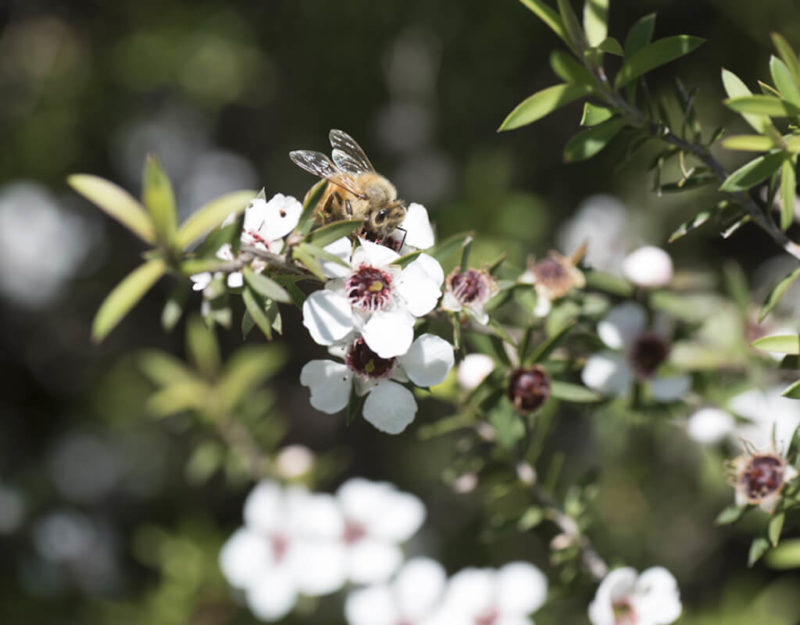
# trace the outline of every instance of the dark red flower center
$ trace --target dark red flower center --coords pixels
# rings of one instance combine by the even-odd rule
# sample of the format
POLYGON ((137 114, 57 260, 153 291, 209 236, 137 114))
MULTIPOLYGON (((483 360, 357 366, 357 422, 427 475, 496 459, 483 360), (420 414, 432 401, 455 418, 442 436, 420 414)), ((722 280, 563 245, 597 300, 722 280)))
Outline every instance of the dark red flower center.
POLYGON ((499 614, 496 609, 491 609, 477 616, 473 625, 495 625, 499 619, 499 614))
POLYGON ((620 599, 612 602, 612 608, 614 616, 614 625, 635 625, 637 622, 637 617, 632 605, 628 599, 620 599))
POLYGON ((637 375, 642 378, 651 378, 667 358, 670 352, 670 345, 660 336, 654 333, 643 333, 635 341, 630 351, 629 356, 630 361, 637 375))
POLYGON ((342 539, 346 544, 351 545, 358 542, 364 538, 367 534, 366 528, 361 524, 355 521, 347 519, 345 523, 342 539))
POLYGON ((510 378, 507 393, 509 398, 516 409, 521 412, 530 412, 536 410, 549 398, 551 386, 549 376, 541 366, 537 365, 531 367, 519 368, 513 371, 510 378))
POLYGON ((395 366, 395 358, 383 358, 374 353, 367 345, 363 338, 358 338, 349 348, 345 358, 345 362, 348 367, 363 378, 376 379, 383 379, 390 376, 395 366))
POLYGON ((387 271, 367 265, 362 265, 345 280, 345 291, 346 295, 353 306, 366 312, 374 312, 386 308, 390 302, 393 280, 392 275, 387 271))
POLYGON ((482 272, 473 269, 472 268, 460 273, 457 268, 448 278, 449 286, 457 300, 463 305, 482 304, 488 300, 490 295, 490 287, 488 277, 482 272))
POLYGON ((771 455, 755 455, 750 458, 743 471, 740 479, 744 487, 746 496, 751 500, 756 501, 777 492, 782 488, 784 480, 784 462, 778 457, 771 455))
POLYGON ((283 534, 274 534, 269 537, 270 548, 275 562, 280 562, 284 557, 289 547, 289 538, 283 534))

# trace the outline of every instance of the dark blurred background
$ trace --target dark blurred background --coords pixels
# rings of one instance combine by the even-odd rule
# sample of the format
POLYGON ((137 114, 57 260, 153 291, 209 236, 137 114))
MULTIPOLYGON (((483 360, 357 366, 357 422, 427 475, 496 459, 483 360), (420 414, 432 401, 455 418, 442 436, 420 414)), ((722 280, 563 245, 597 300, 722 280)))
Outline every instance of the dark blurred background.
MULTIPOLYGON (((302 196, 313 180, 289 161, 287 152, 296 148, 327 150, 327 129, 342 128, 358 139, 378 168, 397 184, 401 197, 427 205, 440 238, 466 229, 479 232, 474 261, 490 261, 506 250, 512 267, 559 246, 559 227, 584 203, 616 203, 626 225, 626 245, 663 244, 675 226, 716 200, 712 190, 660 197, 651 192, 647 151, 621 169, 625 146, 613 146, 588 163, 563 164, 562 146, 578 128, 580 107, 572 105, 533 126, 498 135, 496 129, 509 110, 530 93, 556 82, 547 57, 561 43, 515 0, 407 0, 316 2, 305 0, 0 0, 0 472, 0 623, 249 623, 253 617, 234 603, 215 565, 220 544, 241 521, 241 504, 250 484, 234 467, 224 471, 214 432, 197 426, 189 417, 155 421, 143 408, 151 387, 136 369, 136 349, 150 346, 183 355, 182 328, 167 336, 159 328, 160 309, 172 285, 165 279, 101 346, 90 343, 90 322, 102 298, 135 264, 142 250, 136 239, 67 189, 64 177, 73 172, 95 172, 137 193, 145 153, 156 152, 173 180, 182 217, 217 195, 243 187, 302 196)), ((716 452, 692 447, 683 433, 666 427, 649 431, 613 423, 583 446, 594 426, 589 411, 565 416, 560 439, 581 464, 605 468, 595 539, 610 560, 641 567, 664 563, 679 578, 692 623, 796 623, 799 577, 744 567, 748 536, 711 528, 714 515, 730 498, 716 452)), ((439 555, 449 570, 527 557, 547 571, 547 534, 509 535, 485 542, 474 537, 488 519, 481 492, 458 496, 438 479, 454 455, 452 438, 421 442, 412 434, 388 438, 361 421, 345 428, 342 418, 315 413, 297 379, 302 363, 323 353, 306 338, 296 311, 285 312, 287 366, 267 395, 266 440, 310 446, 329 467, 319 486, 330 489, 349 474, 389 480, 423 497, 429 505, 429 525, 412 550, 439 555)), ((778 30, 800 47, 800 12, 794 0, 613 0, 609 32, 621 40, 635 19, 656 10, 656 37, 688 32, 709 39, 696 53, 655 73, 651 87, 658 93, 676 75, 699 90, 697 106, 708 133, 720 123, 744 129, 722 106, 719 68, 730 68, 750 84, 768 75, 769 31, 778 30)), ((747 230, 723 242, 712 226, 670 247, 679 269, 715 272, 726 257, 736 258, 749 274, 777 251, 758 232, 747 230)), ((537 616, 537 623, 583 622, 593 587, 576 581, 537 616)), ((337 598, 303 608, 290 622, 343 623, 337 598)), ((447 413, 447 407, 432 400, 423 409, 422 422, 447 413)), ((226 353, 241 343, 237 330, 219 334, 226 353)))

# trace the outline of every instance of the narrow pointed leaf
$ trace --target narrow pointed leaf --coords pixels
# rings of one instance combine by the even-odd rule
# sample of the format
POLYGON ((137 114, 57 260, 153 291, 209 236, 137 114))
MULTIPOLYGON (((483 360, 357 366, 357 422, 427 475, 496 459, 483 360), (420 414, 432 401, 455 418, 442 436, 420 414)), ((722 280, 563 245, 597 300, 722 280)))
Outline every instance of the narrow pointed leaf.
POLYGON ((790 72, 795 83, 800 84, 800 62, 796 54, 790 45, 784 37, 776 32, 771 34, 772 41, 781 58, 790 72))
POLYGON ((704 42, 702 38, 685 35, 678 35, 661 39, 645 46, 640 49, 625 60, 615 80, 615 85, 618 89, 628 84, 640 76, 656 68, 683 56, 691 52, 704 42))
POLYGON ((625 54, 623 48, 619 42, 619 41, 612 37, 608 37, 601 42, 597 47, 601 51, 621 57, 624 57, 625 54))
POLYGON ((587 46, 586 37, 576 14, 571 5, 570 0, 557 0, 557 3, 562 22, 569 38, 568 42, 576 51, 583 51, 587 46))
POLYGON ((765 351, 784 353, 794 355, 800 355, 800 335, 794 334, 785 334, 783 335, 773 335, 757 339, 753 341, 752 346, 765 351))
POLYGON ((770 291, 763 305, 759 314, 759 322, 763 321, 778 303, 788 289, 800 276, 800 268, 797 268, 777 283, 770 291))
POLYGON ((585 102, 582 117, 580 123, 581 126, 595 126, 610 119, 614 115, 614 111, 609 108, 592 104, 591 102, 585 102))
POLYGON ((784 157, 781 152, 774 153, 760 156, 750 161, 732 173, 724 182, 720 188, 722 191, 733 192, 746 190, 765 180, 775 172, 782 164, 784 157))
POLYGON ((359 226, 363 224, 363 220, 343 220, 331 223, 314 230, 308 235, 307 240, 317 246, 322 247, 339 239, 353 233, 359 226))
POLYGON ((792 158, 786 158, 783 162, 781 169, 781 180, 780 189, 781 199, 780 222, 781 229, 785 230, 789 228, 794 220, 794 215, 796 192, 796 178, 795 165, 792 158))
MULTIPOLYGON (((800 380, 798 380, 792 384, 788 387, 782 392, 782 396, 793 399, 800 399, 800 380)), ((795 434, 795 440, 796 438, 796 432, 795 434)))
POLYGON ((800 107, 774 96, 764 95, 750 95, 730 98, 722 102, 731 109, 742 114, 755 115, 763 115, 771 117, 784 117, 800 115, 800 107))
POLYGON ((188 321, 186 327, 186 347, 189 358, 199 372, 208 378, 212 378, 219 372, 222 361, 215 333, 213 329, 206 326, 199 316, 193 316, 188 321))
POLYGON ((785 518, 785 513, 777 513, 772 516, 768 525, 768 537, 771 544, 774 547, 778 545, 783 527, 785 518))
POLYGON ((719 526, 732 524, 738 521, 749 508, 748 506, 740 506, 732 504, 722 510, 715 519, 715 524, 719 526))
POLYGON ((240 348, 231 356, 225 366, 224 372, 217 387, 218 391, 227 405, 232 407, 247 394, 272 376, 282 367, 286 360, 286 352, 278 345, 253 345, 240 348))
POLYGON ((781 96, 796 106, 800 106, 800 90, 792 74, 784 62, 776 57, 772 56, 770 60, 770 70, 773 81, 781 96))
POLYGON ((302 234, 307 234, 313 227, 315 220, 314 212, 327 187, 328 183, 326 180, 320 180, 312 186, 306 194, 303 201, 303 209, 299 220, 298 231, 302 234))
POLYGON ((267 276, 255 272, 249 267, 245 267, 243 270, 244 279, 249 286, 264 297, 278 302, 285 303, 291 302, 291 298, 286 290, 276 282, 267 276))
POLYGON ((145 242, 151 244, 155 243, 156 237, 153 223, 145 208, 125 190, 113 183, 100 177, 87 174, 76 174, 68 177, 68 183, 72 188, 131 231, 145 242))
POLYGON ((162 386, 168 386, 175 383, 194 383, 201 382, 200 378, 182 361, 168 353, 153 349, 143 351, 139 358, 139 366, 143 373, 155 384, 162 386))
POLYGON ((598 153, 606 147, 622 129, 625 125, 624 121, 620 119, 611 119, 601 124, 580 132, 569 140, 564 149, 564 157, 566 161, 571 162, 579 161, 589 159, 598 153))
POLYGON ((151 154, 147 159, 145 164, 143 190, 142 195, 144 203, 153 221, 158 238, 164 243, 171 243, 177 228, 177 218, 174 194, 171 184, 158 159, 151 154))
POLYGON ((732 150, 746 151, 765 152, 775 147, 773 141, 768 137, 761 135, 733 135, 722 140, 721 144, 724 148, 732 150))
POLYGON ((568 53, 561 50, 554 50, 550 56, 550 64, 551 68, 556 75, 567 83, 590 86, 594 84, 594 79, 591 73, 575 57, 568 53))
POLYGON ((604 396, 586 387, 561 381, 553 380, 551 383, 551 396, 565 401, 579 403, 589 403, 602 401, 604 396))
POLYGON ((567 33, 563 23, 557 12, 553 9, 543 0, 520 0, 521 3, 534 13, 558 36, 566 42, 569 42, 567 33))
POLYGON ((102 341, 108 334, 158 280, 166 272, 166 263, 160 259, 153 259, 141 265, 120 282, 109 294, 101 305, 94 319, 92 329, 92 338, 96 341, 102 341))
POLYGON ((252 320, 259 328, 268 340, 272 341, 272 324, 266 313, 266 306, 262 298, 248 286, 242 291, 242 296, 246 309, 252 320))
POLYGON ((588 94, 590 89, 583 85, 565 83, 549 87, 528 97, 512 110, 497 130, 502 131, 514 129, 534 122, 545 117, 552 112, 588 94))
POLYGON ((707 223, 711 216, 711 212, 707 211, 703 211, 694 217, 681 224, 669 237, 668 242, 671 243, 698 228, 704 224, 707 223))
POLYGON ((173 290, 165 303, 162 313, 161 319, 162 327, 166 332, 170 332, 176 325, 182 316, 185 305, 187 301, 190 290, 185 282, 180 282, 173 290))
POLYGON ((655 12, 642 17, 632 26, 625 39, 624 46, 624 51, 627 56, 631 56, 647 45, 651 43, 654 30, 656 16, 655 12))
POLYGON ((184 249, 224 222, 231 215, 237 215, 244 211, 256 195, 256 191, 245 190, 226 194, 213 200, 195 212, 181 225, 176 238, 176 244, 180 249, 184 249))
POLYGON ((609 0, 586 0, 584 5, 583 18, 583 24, 589 46, 594 47, 602 43, 607 38, 607 26, 608 20, 609 0))
MULTIPOLYGON (((721 74, 724 88, 727 94, 730 98, 734 98, 752 95, 751 91, 740 78, 728 70, 723 69, 721 74)), ((767 125, 771 123, 766 116, 760 115, 741 114, 745 121, 758 132, 764 132, 767 125)))
POLYGON ((761 537, 757 537, 752 541, 749 552, 748 559, 748 567, 752 567, 770 548, 770 544, 767 538, 761 537))

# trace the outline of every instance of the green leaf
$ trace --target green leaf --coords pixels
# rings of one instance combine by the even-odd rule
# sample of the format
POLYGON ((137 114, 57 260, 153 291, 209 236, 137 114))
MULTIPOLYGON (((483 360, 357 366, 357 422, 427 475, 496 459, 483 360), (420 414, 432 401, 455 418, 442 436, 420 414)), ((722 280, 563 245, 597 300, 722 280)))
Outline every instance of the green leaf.
POLYGON ((785 518, 785 513, 781 512, 782 513, 777 513, 772 516, 769 522, 767 532, 770 543, 774 547, 778 545, 783 527, 785 518))
POLYGON ((766 537, 757 537, 752 541, 749 552, 748 559, 748 567, 752 567, 770 548, 770 544, 766 537))
POLYGON ((307 240, 317 246, 322 247, 339 239, 348 236, 354 232, 359 226, 363 225, 363 220, 343 220, 330 223, 314 230, 307 236, 307 240))
POLYGON ((256 195, 255 191, 243 190, 224 195, 211 201, 191 215, 181 226, 176 237, 176 245, 181 249, 185 249, 197 240, 218 226, 230 215, 237 215, 244 211, 256 195))
POLYGON ((624 61, 615 81, 615 87, 619 88, 628 84, 640 76, 656 68, 683 56, 691 52, 704 42, 702 38, 685 35, 678 35, 664 38, 646 45, 631 55, 624 61))
POLYGON ((594 270, 587 270, 585 274, 587 286, 589 288, 620 297, 627 298, 633 295, 634 289, 632 285, 625 279, 610 273, 594 270))
POLYGON ((587 46, 586 37, 576 14, 570 3, 570 0, 557 0, 557 3, 562 22, 569 38, 568 42, 574 50, 582 52, 587 46))
POLYGON ((504 131, 514 129, 534 122, 543 118, 552 112, 586 95, 591 91, 584 85, 564 83, 549 87, 528 97, 513 109, 499 127, 498 131, 504 131))
POLYGON ((724 148, 732 150, 749 151, 762 152, 771 150, 775 146, 773 141, 768 137, 761 135, 733 135, 722 140, 721 144, 724 148))
POLYGON ((158 159, 153 155, 148 155, 145 165, 142 197, 145 205, 152 219, 157 236, 162 243, 171 244, 177 228, 177 216, 174 196, 171 184, 158 159))
POLYGON ((75 174, 67 178, 68 183, 72 188, 131 231, 146 243, 154 244, 156 239, 155 229, 152 221, 144 207, 125 190, 113 183, 100 177, 87 174, 75 174))
POLYGON ((585 102, 582 117, 580 123, 581 126, 586 126, 590 127, 595 126, 610 119, 614 114, 613 110, 609 108, 592 104, 592 102, 585 102))
POLYGON ((109 294, 102 303, 94 319, 92 329, 92 337, 94 341, 102 341, 109 333, 157 281, 166 272, 166 263, 161 259, 153 259, 141 265, 120 282, 109 294))
POLYGON ((569 402, 582 403, 598 402, 603 400, 604 396, 592 390, 580 385, 568 383, 563 381, 551 380, 551 395, 556 398, 569 402))
POLYGON ((597 47, 600 50, 607 53, 622 57, 624 57, 624 51, 620 43, 614 37, 609 37, 602 41, 597 47))
POLYGON ((771 33, 772 42, 786 66, 795 84, 800 84, 800 62, 794 51, 784 37, 777 33, 771 33))
POLYGON ((572 83, 585 86, 590 87, 594 84, 594 79, 590 71, 585 67, 572 55, 561 50, 554 50, 550 56, 550 64, 551 68, 555 74, 567 83, 572 83))
POLYGON ((539 17, 555 34, 566 42, 569 42, 566 30, 562 21, 557 12, 550 7, 542 0, 520 0, 520 2, 539 17))
POLYGON ((773 81, 781 96, 796 106, 800 106, 800 90, 792 74, 785 63, 773 55, 770 59, 770 70, 773 81))
POLYGON ((463 232, 452 235, 440 241, 432 248, 427 252, 441 263, 449 259, 450 256, 460 252, 467 240, 473 237, 474 232, 470 231, 468 232, 463 232))
POLYGON ((782 164, 784 157, 782 153, 777 152, 760 156, 750 161, 732 173, 724 182, 721 186, 720 190, 729 192, 744 191, 760 183, 774 173, 782 164))
POLYGON ((404 268, 409 264, 415 260, 422 254, 422 250, 418 250, 407 254, 394 260, 391 264, 400 266, 404 268))
POLYGON ((308 246, 302 243, 294 248, 292 252, 294 258, 310 271, 313 275, 323 282, 327 280, 327 276, 325 274, 319 261, 309 250, 308 246))
POLYGON ((302 247, 304 251, 320 261, 325 261, 337 264, 344 267, 350 267, 349 263, 345 260, 321 247, 318 247, 309 243, 303 242, 297 247, 302 247))
POLYGON ((765 351, 784 353, 794 355, 800 355, 800 335, 795 334, 789 335, 773 335, 759 338, 752 342, 752 346, 765 351))
POLYGON ((287 303, 291 302, 291 298, 287 291, 275 281, 265 275, 254 272, 250 267, 245 267, 242 272, 245 280, 250 287, 265 298, 283 303, 287 303))
POLYGON ((785 149, 790 152, 794 154, 800 153, 800 135, 793 135, 784 138, 785 145, 785 149))
POLYGON ((784 570, 800 568, 800 538, 785 540, 778 546, 770 551, 765 560, 765 564, 771 568, 776 569, 784 570))
POLYGON ((538 363, 544 360, 564 341, 571 330, 575 328, 576 322, 573 321, 564 325, 564 326, 553 333, 533 351, 529 359, 524 362, 538 363))
POLYGON ((654 30, 656 16, 655 12, 641 17, 631 28, 626 37, 624 44, 624 51, 627 56, 631 56, 647 45, 651 42, 654 30))
POLYGON ((504 449, 508 450, 513 449, 516 444, 525 434, 524 427, 521 418, 513 409, 510 403, 506 400, 499 403, 489 414, 489 422, 495 430, 497 443, 504 449))
POLYGON ((307 234, 313 227, 315 220, 315 210, 327 187, 328 182, 323 179, 314 184, 305 195, 303 202, 303 209, 299 220, 298 231, 302 234, 307 234))
POLYGON ((800 399, 800 380, 797 380, 782 392, 782 396, 793 399, 800 399))
POLYGON ((155 416, 162 417, 190 410, 196 410, 200 411, 208 405, 208 399, 209 389, 207 385, 201 382, 182 382, 164 388, 150 396, 146 403, 146 409, 155 416))
POLYGON ((248 286, 242 292, 242 296, 247 312, 252 320, 259 328, 268 340, 272 340, 272 323, 266 313, 266 304, 263 299, 248 286))
POLYGON ((625 121, 620 119, 611 119, 598 125, 583 131, 574 136, 569 140, 564 149, 564 157, 567 162, 574 162, 589 159, 598 153, 606 147, 622 129, 625 125, 625 121))
POLYGON ((162 386, 167 386, 178 383, 197 383, 201 382, 197 375, 182 361, 168 353, 153 349, 149 349, 142 352, 139 356, 139 366, 143 373, 155 384, 162 386))
POLYGON ((707 223, 711 216, 711 211, 703 211, 680 225, 670 236, 667 243, 671 243, 680 238, 695 230, 704 224, 707 223))
POLYGON ((206 326, 199 316, 193 316, 188 321, 186 327, 186 346, 188 355, 191 361, 200 373, 208 378, 214 377, 221 367, 221 358, 218 345, 214 331, 206 326))
POLYGON ((182 316, 185 305, 190 291, 185 282, 181 282, 173 290, 167 300, 162 311, 161 321, 162 327, 166 332, 170 332, 177 324, 182 316))
POLYGON ((793 224, 796 193, 796 176, 794 160, 792 157, 784 159, 781 169, 781 177, 780 190, 781 198, 780 225, 782 230, 786 230, 793 224))
MULTIPOLYGON (((752 95, 751 91, 740 78, 728 70, 722 69, 722 77, 723 85, 727 94, 731 98, 742 97, 752 95)), ((771 124, 768 118, 762 115, 755 115, 743 114, 742 116, 749 125, 759 132, 764 132, 767 126, 771 124)))
POLYGON ((731 109, 739 113, 751 115, 762 115, 772 117, 784 117, 800 115, 800 107, 774 96, 764 95, 750 95, 726 99, 722 102, 731 109))
POLYGON ((750 508, 749 506, 740 506, 732 504, 725 508, 720 512, 715 520, 715 525, 719 526, 732 524, 738 521, 750 508))
POLYGON ((583 18, 583 24, 588 42, 591 47, 599 46, 607 38, 607 26, 608 20, 609 0, 586 0, 584 5, 583 18))
POLYGON ((351 386, 350 394, 346 411, 346 425, 350 425, 362 411, 363 406, 367 395, 359 396, 353 383, 351 386))
POLYGON ((257 346, 246 346, 239 349, 232 355, 225 366, 224 372, 217 387, 219 393, 228 406, 233 407, 241 399, 245 398, 252 390, 271 377, 282 368, 286 361, 286 351, 279 345, 261 345, 257 346))

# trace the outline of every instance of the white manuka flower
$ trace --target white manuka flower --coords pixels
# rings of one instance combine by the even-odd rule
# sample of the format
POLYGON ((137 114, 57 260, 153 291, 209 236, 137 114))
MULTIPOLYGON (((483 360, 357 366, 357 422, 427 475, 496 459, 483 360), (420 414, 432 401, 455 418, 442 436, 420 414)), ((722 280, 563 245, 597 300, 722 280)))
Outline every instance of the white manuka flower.
POLYGON ((668 570, 662 567, 651 567, 639 575, 631 566, 612 571, 603 579, 592 602, 589 606, 589 619, 593 625, 668 625, 679 617, 682 609, 676 580, 668 570))
POLYGON ((625 258, 622 264, 622 274, 635 285, 646 288, 656 288, 665 286, 671 282, 673 277, 673 262, 668 253, 658 247, 650 246, 645 246, 634 251, 625 258))
POLYGON ((245 525, 234 532, 222 548, 219 559, 222 572, 231 585, 244 591, 248 605, 255 615, 264 620, 271 621, 280 619, 292 609, 299 593, 315 596, 337 591, 342 585, 341 575, 327 567, 317 566, 319 562, 328 562, 338 551, 337 545, 313 527, 313 521, 321 516, 318 511, 325 508, 324 496, 313 495, 295 486, 284 491, 277 483, 266 481, 256 486, 247 498, 244 509, 245 525))
MULTIPOLYGON (((251 245, 265 251, 280 252, 283 246, 283 238, 296 228, 302 211, 302 204, 293 197, 277 194, 268 201, 256 197, 245 209, 241 242, 246 245, 251 245)), ((194 291, 204 291, 212 281, 211 272, 203 272, 191 276, 194 291)), ((227 278, 227 285, 231 288, 240 288, 243 284, 242 272, 230 272, 227 278)), ((223 244, 216 253, 217 258, 233 261, 234 257, 231 244, 223 244)), ((251 264, 254 271, 261 272, 267 266, 256 258, 251 264)), ((234 218, 231 214, 222 225, 231 224, 234 218)))
POLYGON ((611 309, 599 323, 597 328, 600 339, 610 349, 591 356, 587 361, 582 373, 582 380, 588 387, 610 396, 624 396, 629 394, 635 380, 647 381, 653 400, 661 402, 676 401, 691 388, 691 378, 688 374, 662 378, 656 374, 668 358, 671 348, 663 317, 658 319, 653 329, 647 328, 647 313, 638 303, 626 302, 611 309))
POLYGON ((433 625, 432 618, 441 600, 445 588, 446 576, 444 569, 438 562, 427 558, 415 558, 408 561, 399 571, 391 582, 371 586, 351 592, 346 599, 345 608, 345 615, 349 625, 433 625))
POLYGON ((751 448, 747 452, 734 459, 731 468, 731 476, 735 492, 735 502, 737 506, 757 505, 767 512, 772 513, 782 497, 782 492, 787 483, 795 479, 798 474, 797 470, 789 463, 783 454, 772 451, 759 452, 751 448))
POLYGON ((473 269, 467 269, 462 272, 460 267, 456 267, 446 279, 444 295, 442 301, 442 309, 457 312, 465 310, 471 314, 478 323, 485 325, 489 322, 489 316, 485 310, 485 305, 498 291, 497 284, 488 271, 481 271, 473 269))
POLYGON ((541 571, 530 563, 520 561, 507 564, 498 570, 469 568, 456 573, 449 582, 441 609, 434 621, 438 625, 529 625, 533 622, 527 617, 542 606, 545 601, 547 593, 547 579, 541 571))
POLYGON ((398 228, 384 241, 384 245, 398 251, 402 256, 416 251, 425 250, 433 246, 436 241, 427 210, 423 205, 416 203, 411 203, 407 208, 406 216, 398 228))
POLYGON ((339 346, 332 348, 331 352, 344 358, 344 363, 327 360, 314 360, 307 363, 301 371, 300 382, 311 390, 310 401, 313 407, 328 414, 334 414, 347 406, 353 385, 358 396, 367 395, 363 408, 364 418, 381 431, 393 434, 401 433, 414 419, 417 408, 413 393, 399 383, 410 381, 421 387, 434 386, 444 381, 454 363, 453 346, 440 337, 430 334, 423 334, 415 340, 405 354, 398 357, 384 358, 375 353, 363 338, 359 337, 347 347, 339 346))
POLYGON ((401 256, 387 247, 361 239, 360 244, 353 252, 349 270, 346 275, 328 281, 326 288, 312 293, 303 304, 303 322, 314 340, 323 346, 349 341, 356 333, 360 333, 371 350, 382 358, 392 358, 407 353, 413 340, 413 329, 416 318, 425 315, 434 309, 439 298, 444 277, 439 262, 424 253, 403 268, 392 263, 401 256))
POLYGON ((730 399, 728 406, 733 413, 748 420, 736 428, 735 433, 737 439, 747 441, 748 445, 757 449, 773 448, 779 454, 787 454, 793 434, 800 424, 800 402, 794 399, 783 397, 782 393, 785 389, 781 387, 774 387, 767 390, 752 389, 739 394, 730 399))
POLYGON ((490 356, 478 353, 466 355, 458 366, 457 375, 457 379, 460 386, 465 390, 470 391, 476 388, 495 368, 495 362, 490 356))

